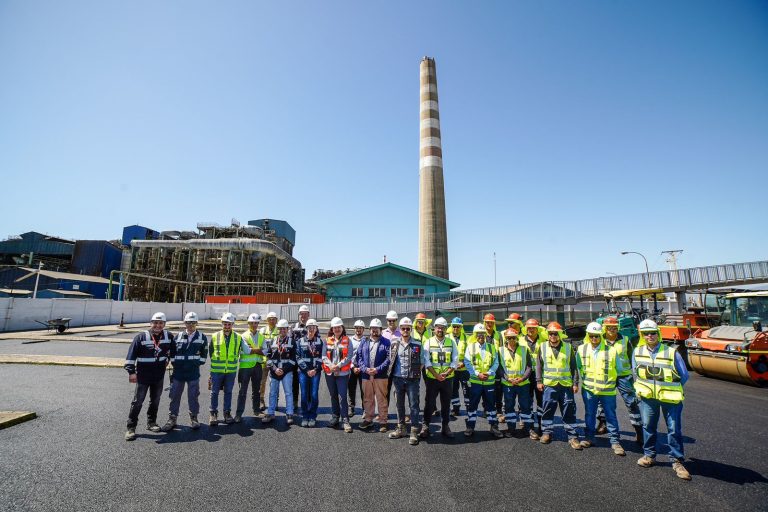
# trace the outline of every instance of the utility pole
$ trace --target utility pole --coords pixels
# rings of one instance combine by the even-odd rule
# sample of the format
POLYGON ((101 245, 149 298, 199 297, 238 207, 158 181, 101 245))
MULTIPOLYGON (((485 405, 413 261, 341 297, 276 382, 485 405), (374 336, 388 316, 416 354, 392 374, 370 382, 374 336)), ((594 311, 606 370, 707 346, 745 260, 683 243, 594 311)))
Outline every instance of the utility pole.
POLYGON ((677 255, 683 252, 683 250, 669 250, 665 251, 661 251, 661 254, 667 254, 666 262, 668 263, 670 272, 670 282, 672 286, 676 287, 679 285, 679 281, 677 271, 677 255))

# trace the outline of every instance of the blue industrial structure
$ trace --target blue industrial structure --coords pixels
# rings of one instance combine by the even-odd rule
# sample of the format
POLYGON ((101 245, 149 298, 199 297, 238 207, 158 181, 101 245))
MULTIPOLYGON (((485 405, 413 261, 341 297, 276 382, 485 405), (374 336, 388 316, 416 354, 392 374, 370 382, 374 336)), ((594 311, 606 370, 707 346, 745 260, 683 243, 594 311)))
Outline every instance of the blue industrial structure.
POLYGON ((122 253, 121 249, 110 242, 99 240, 80 240, 75 243, 75 246, 70 269, 72 273, 103 277, 108 278, 111 271, 120 268, 122 253))
POLYGON ((130 246, 132 240, 146 240, 159 239, 159 233, 149 228, 138 225, 131 225, 123 228, 122 245, 130 246))
POLYGON ((296 242, 296 231, 286 220, 266 219, 260 219, 248 221, 248 225, 255 226, 263 229, 267 240, 271 234, 277 239, 282 238, 289 242, 290 246, 289 248, 283 247, 290 255, 296 242))
POLYGON ((61 265, 63 269, 70 263, 76 242, 31 231, 17 237, 6 240, 0 242, 0 264, 13 265, 25 264, 30 265, 34 261, 43 260, 56 266, 61 265))

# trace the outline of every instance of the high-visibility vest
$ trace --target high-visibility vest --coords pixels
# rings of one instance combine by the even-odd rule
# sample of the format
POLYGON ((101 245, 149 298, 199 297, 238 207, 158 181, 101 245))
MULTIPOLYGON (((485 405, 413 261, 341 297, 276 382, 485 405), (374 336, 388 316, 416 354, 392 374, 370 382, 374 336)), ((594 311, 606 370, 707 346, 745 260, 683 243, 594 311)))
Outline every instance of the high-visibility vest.
POLYGON ((675 360, 676 348, 662 344, 654 356, 647 346, 638 347, 634 353, 636 368, 636 377, 634 385, 637 395, 642 398, 653 399, 669 403, 681 403, 684 399, 684 395, 682 383, 675 367, 675 360))
POLYGON ((611 345, 616 352, 617 364, 617 375, 620 377, 631 375, 632 372, 631 367, 629 348, 629 339, 625 336, 621 336, 611 345), (619 366, 621 366, 622 370, 619 370, 619 366))
POLYGON ((524 335, 520 335, 518 338, 518 344, 525 344, 528 348, 532 358, 537 357, 543 344, 548 343, 547 339, 543 341, 539 338, 535 341, 533 348, 528 340, 528 338, 524 335))
POLYGON ((553 386, 557 385, 572 386, 573 382, 571 374, 570 365, 572 346, 568 343, 560 342, 559 354, 555 355, 553 350, 548 342, 541 345, 539 349, 543 364, 543 371, 542 378, 544 386, 553 386))
POLYGON ((211 370, 212 373, 232 373, 237 372, 239 355, 241 350, 242 339, 240 335, 233 331, 229 337, 229 345, 226 344, 223 331, 218 331, 212 335, 211 370))
MULTIPOLYGON (((334 358, 334 353, 338 353, 338 361, 341 361, 347 358, 348 354, 352 347, 351 342, 347 336, 343 336, 340 340, 336 340, 335 336, 329 336, 326 341, 326 357, 333 362, 334 358)), ((341 372, 348 372, 352 365, 351 360, 345 365, 337 370, 341 372)), ((325 372, 329 374, 332 373, 329 367, 323 362, 323 368, 325 372)))
MULTIPOLYGON (((432 368, 438 373, 442 373, 446 371, 450 368, 452 357, 452 350, 454 346, 454 341, 449 337, 444 337, 442 345, 436 337, 433 336, 426 341, 422 348, 428 352, 432 364, 432 368)), ((427 369, 426 378, 435 379, 427 369)))
POLYGON ((419 334, 417 330, 413 327, 411 337, 415 340, 421 342, 422 344, 432 336, 431 330, 427 328, 424 332, 423 334, 419 334))
MULTIPOLYGON (((266 347, 267 349, 270 347, 273 340, 279 337, 279 330, 276 326, 274 329, 270 330, 268 325, 259 328, 259 333, 263 336, 264 342, 261 347, 266 347)), ((266 364, 266 356, 262 363, 264 367, 266 364)))
MULTIPOLYGON (((254 341, 254 337, 249 328, 242 333, 242 338, 248 345, 252 349, 259 349, 263 350, 264 346, 264 336, 259 332, 256 333, 256 338, 254 341)), ((243 354, 240 355, 240 368, 252 368, 259 364, 265 362, 265 356, 257 354, 243 354)))
POLYGON ((489 341, 493 340, 493 343, 497 350, 503 345, 503 343, 501 335, 498 330, 494 330, 493 335, 489 335, 487 331, 486 332, 486 340, 489 341))
POLYGON ((602 340, 598 346, 596 356, 591 343, 585 343, 578 348, 581 361, 582 379, 583 388, 595 395, 616 395, 616 380, 617 376, 616 363, 616 350, 602 340))
POLYGON ((479 343, 473 343, 469 344, 466 350, 466 357, 470 360, 475 370, 475 374, 480 373, 484 373, 488 374, 488 379, 484 381, 470 375, 469 382, 473 384, 486 385, 495 385, 495 374, 491 374, 490 370, 493 365, 496 358, 497 352, 496 348, 493 343, 485 342, 483 346, 485 350, 483 355, 481 352, 479 343))
MULTIPOLYGON (((524 375, 529 352, 527 346, 518 343, 516 350, 512 351, 505 345, 499 350, 500 366, 504 369, 505 377, 501 383, 507 386, 516 386, 506 380, 509 378, 520 378, 524 375)), ((520 382, 517 386, 522 386, 530 383, 529 379, 520 382)))
MULTIPOLYGON (((463 360, 465 355, 467 346, 469 342, 468 338, 462 329, 462 331, 458 338, 451 333, 445 336, 449 338, 455 343, 457 347, 458 357, 458 363, 463 364, 463 360)), ((455 371, 467 371, 466 368, 462 368, 455 371)))

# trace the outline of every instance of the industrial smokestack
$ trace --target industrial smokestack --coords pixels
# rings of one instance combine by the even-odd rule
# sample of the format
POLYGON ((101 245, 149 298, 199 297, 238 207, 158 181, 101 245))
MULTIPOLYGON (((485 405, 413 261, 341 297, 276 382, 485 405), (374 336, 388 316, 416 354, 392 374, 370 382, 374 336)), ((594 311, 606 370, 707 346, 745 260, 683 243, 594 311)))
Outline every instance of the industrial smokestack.
POLYGON ((445 279, 449 279, 445 200, 437 86, 435 60, 425 56, 420 63, 420 150, 419 173, 420 178, 419 199, 419 271, 445 279))

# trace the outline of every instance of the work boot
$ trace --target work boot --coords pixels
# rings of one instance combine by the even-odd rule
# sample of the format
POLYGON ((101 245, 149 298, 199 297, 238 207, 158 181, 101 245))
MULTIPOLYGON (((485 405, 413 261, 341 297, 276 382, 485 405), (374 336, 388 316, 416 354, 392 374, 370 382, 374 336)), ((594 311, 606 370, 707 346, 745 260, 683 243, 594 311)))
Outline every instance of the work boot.
POLYGON ((626 452, 625 451, 621 445, 617 443, 618 444, 612 444, 611 446, 613 451, 615 455, 621 456, 625 456, 626 452))
POLYGON ((459 415, 460 412, 459 407, 453 407, 451 411, 451 419, 456 419, 459 415))
POLYGON ((493 436, 497 438, 501 438, 505 435, 500 431, 496 425, 491 425, 490 428, 490 432, 493 436))
POLYGON ((424 424, 421 429, 418 435, 420 439, 425 439, 429 437, 430 435, 429 425, 425 424, 424 424))
POLYGON ((464 432, 464 435, 467 437, 472 437, 474 434, 474 428, 470 427, 467 427, 464 432))
POLYGON ((127 441, 131 441, 135 440, 136 436, 135 432, 135 428, 131 427, 132 428, 128 428, 125 434, 125 440, 127 441))
POLYGON ((161 429, 164 432, 168 432, 174 429, 177 423, 177 416, 173 415, 170 415, 168 420, 161 429))
POLYGON ((339 417, 334 415, 329 422, 327 426, 329 427, 327 428, 337 428, 339 424, 339 417))
POLYGON ((288 415, 286 418, 286 422, 288 426, 290 426, 294 424, 294 420, 292 415, 288 415))
POLYGON ((209 425, 212 426, 217 426, 219 422, 217 412, 211 412, 210 414, 209 421, 209 425))
POLYGON ((505 415, 501 413, 497 414, 497 419, 498 423, 505 423, 506 421, 505 415))
POLYGON ((405 423, 408 424, 412 423, 411 422, 411 418, 410 415, 406 415, 405 419, 405 423))
POLYGON ((242 419, 242 418, 241 414, 236 414, 236 416, 234 418, 234 423, 241 423, 242 419))
POLYGON ((308 420, 305 419, 301 421, 300 426, 305 428, 308 427, 308 420))
POLYGON ((508 424, 507 427, 506 431, 504 433, 504 437, 511 438, 515 437, 515 434, 516 430, 513 424, 508 424))
POLYGON ((598 425, 596 429, 596 434, 599 435, 603 435, 607 433, 607 427, 606 423, 604 419, 599 419, 598 421, 598 425))
POLYGON ((349 417, 351 418, 355 416, 355 405, 353 404, 349 406, 349 417))
POLYGON ((388 438, 391 439, 397 439, 401 438, 405 436, 405 425, 403 424, 397 424, 397 425, 393 431, 388 434, 388 438))
POLYGON ((652 458, 648 456, 645 455, 643 456, 637 460, 637 464, 642 467, 647 468, 651 467, 655 464, 655 460, 652 458))
POLYGON ((677 477, 684 480, 691 480, 691 476, 690 474, 681 462, 677 461, 673 461, 672 468, 675 472, 677 477))
POLYGON ((359 428, 362 430, 366 430, 372 426, 373 422, 372 422, 369 420, 364 420, 364 421, 360 423, 359 428))
POLYGON ((582 446, 577 438, 570 438, 568 442, 570 447, 574 449, 575 450, 583 450, 582 446))
POLYGON ((200 423, 199 423, 197 415, 193 414, 190 413, 190 421, 191 427, 194 431, 200 428, 200 423))
POLYGON ((156 422, 152 421, 147 423, 147 429, 152 432, 161 432, 161 428, 160 427, 156 422))
POLYGON ((269 414, 265 414, 261 421, 263 425, 264 424, 268 424, 272 422, 274 418, 274 416, 269 414))
POLYGON ((540 436, 539 435, 534 428, 530 428, 528 432, 529 436, 530 439, 535 441, 540 440, 540 436))
POLYGON ((224 411, 224 420, 225 424, 230 425, 234 423, 235 421, 230 412, 228 411, 224 411))
POLYGON ((581 448, 588 448, 593 446, 593 441, 589 439, 587 439, 580 441, 581 448))
POLYGON ((381 423, 379 428, 379 432, 381 433, 385 433, 389 431, 387 424, 385 423, 381 423))
POLYGON ((545 433, 541 435, 539 441, 542 444, 549 444, 551 441, 551 436, 549 433, 545 433))
POLYGON ((448 424, 444 424, 441 430, 441 435, 450 439, 452 439, 455 437, 448 424))
POLYGON ((644 438, 642 425, 633 425, 634 429, 636 433, 636 437, 635 442, 641 447, 644 443, 644 438))
POLYGON ((343 422, 343 429, 345 433, 352 433, 353 431, 352 427, 348 419, 345 419, 343 422))
POLYGON ((414 446, 419 444, 419 437, 417 436, 416 429, 415 427, 411 427, 410 430, 409 441, 409 445, 410 445, 414 446))
POLYGON ((312 420, 308 420, 307 425, 308 428, 312 428, 316 426, 316 420, 314 419, 310 419, 312 420))

